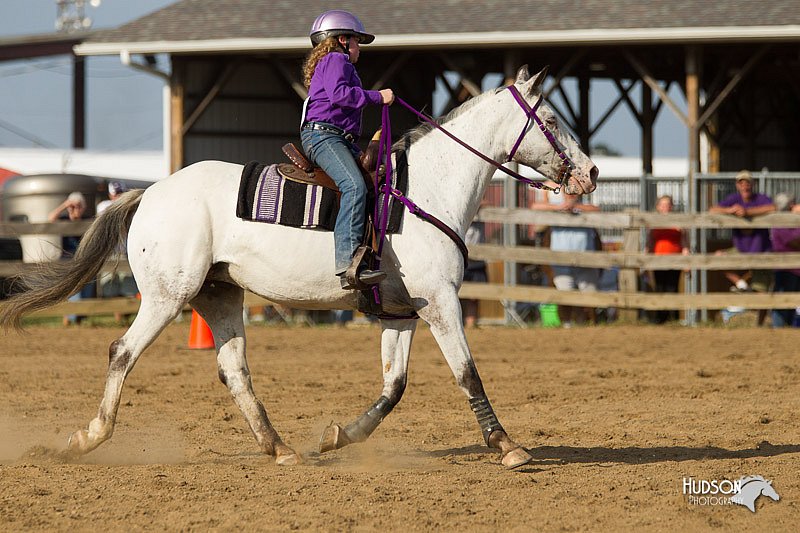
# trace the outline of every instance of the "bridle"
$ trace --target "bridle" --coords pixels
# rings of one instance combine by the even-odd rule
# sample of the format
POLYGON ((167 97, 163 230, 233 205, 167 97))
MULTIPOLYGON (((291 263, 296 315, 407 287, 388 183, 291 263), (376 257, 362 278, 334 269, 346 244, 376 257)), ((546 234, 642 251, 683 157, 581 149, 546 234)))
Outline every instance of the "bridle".
POLYGON ((539 128, 554 150, 561 161, 561 166, 556 183, 562 184, 564 180, 568 178, 575 166, 573 162, 565 152, 558 142, 555 137, 543 123, 536 112, 543 99, 543 94, 540 95, 533 107, 530 106, 520 93, 514 84, 507 86, 516 101, 524 111, 527 118, 526 124, 517 139, 505 162, 510 162, 530 128, 531 120, 535 121, 539 128))
MULTIPOLYGON (((376 201, 374 216, 375 226, 378 237, 376 268, 380 267, 382 248, 385 241, 390 197, 402 203, 411 213, 434 226, 444 233, 455 243, 462 255, 465 269, 468 264, 468 250, 463 240, 453 229, 436 217, 426 212, 400 191, 391 186, 392 167, 391 158, 391 128, 389 114, 389 105, 384 105, 382 111, 382 126, 375 174, 376 178, 376 189, 383 194, 382 210, 376 201), (381 163, 385 164, 385 181, 382 185, 377 182, 381 163)), ((535 122, 562 162, 556 182, 558 186, 554 188, 528 178, 506 167, 477 150, 451 133, 431 118, 417 110, 399 97, 395 96, 395 101, 474 154, 508 175, 535 188, 559 192, 563 183, 570 175, 575 166, 573 162, 566 154, 554 136, 546 127, 536 113, 543 99, 541 94, 533 107, 529 106, 516 87, 512 84, 506 87, 523 110, 528 119, 505 162, 511 161, 529 130, 531 121, 535 122)), ((372 296, 376 304, 380 304, 380 297, 377 284, 372 288, 372 296)))
POLYGON ((559 186, 554 188, 537 181, 532 180, 506 167, 501 163, 495 161, 455 136, 434 120, 417 110, 399 97, 394 98, 397 102, 416 115, 474 154, 504 173, 532 187, 552 191, 556 193, 560 192, 561 186, 575 168, 575 164, 564 151, 553 134, 546 127, 536 113, 543 98, 541 94, 532 108, 522 96, 514 84, 505 87, 510 91, 527 118, 526 124, 517 139, 505 162, 510 162, 530 128, 531 120, 535 122, 561 161, 561 165, 558 175, 554 180, 559 186))

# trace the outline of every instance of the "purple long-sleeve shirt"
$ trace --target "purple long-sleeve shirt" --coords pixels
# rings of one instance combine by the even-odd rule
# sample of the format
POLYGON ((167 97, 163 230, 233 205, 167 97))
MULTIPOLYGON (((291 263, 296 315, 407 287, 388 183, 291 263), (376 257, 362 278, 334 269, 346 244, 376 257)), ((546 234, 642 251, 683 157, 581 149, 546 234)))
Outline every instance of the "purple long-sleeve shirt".
POLYGON ((348 56, 342 53, 332 52, 323 57, 316 66, 309 88, 309 100, 305 117, 306 122, 324 122, 335 126, 357 137, 361 134, 361 118, 363 108, 367 105, 377 105, 383 102, 379 91, 365 90, 353 64, 349 62, 348 56))
MULTIPOLYGON (((732 240, 735 248, 742 253, 758 253, 770 251, 771 247, 768 229, 764 228, 754 229, 746 229, 738 228, 732 230, 732 240)), ((722 207, 729 207, 738 204, 747 209, 754 207, 758 207, 773 204, 772 200, 766 195, 759 193, 754 193, 749 201, 745 202, 740 193, 736 192, 729 195, 717 204, 722 207)))

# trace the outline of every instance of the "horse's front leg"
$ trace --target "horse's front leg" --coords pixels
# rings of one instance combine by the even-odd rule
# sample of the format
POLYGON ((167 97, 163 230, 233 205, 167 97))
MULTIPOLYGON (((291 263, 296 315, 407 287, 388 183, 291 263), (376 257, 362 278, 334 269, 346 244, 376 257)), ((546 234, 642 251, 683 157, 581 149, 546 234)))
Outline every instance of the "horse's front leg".
POLYGON ((381 350, 383 377, 383 388, 381 396, 371 407, 352 423, 343 428, 337 424, 332 424, 325 429, 320 441, 320 453, 340 448, 352 443, 362 442, 367 439, 400 400, 406 387, 409 355, 412 341, 416 326, 416 320, 382 320, 381 350))
POLYGON ((471 408, 476 416, 486 444, 490 447, 501 451, 503 466, 512 469, 522 466, 530 462, 532 458, 525 449, 511 440, 499 422, 486 395, 467 342, 462 323, 461 308, 455 287, 452 291, 443 291, 430 300, 428 305, 417 312, 427 322, 455 377, 458 385, 467 396, 471 408))

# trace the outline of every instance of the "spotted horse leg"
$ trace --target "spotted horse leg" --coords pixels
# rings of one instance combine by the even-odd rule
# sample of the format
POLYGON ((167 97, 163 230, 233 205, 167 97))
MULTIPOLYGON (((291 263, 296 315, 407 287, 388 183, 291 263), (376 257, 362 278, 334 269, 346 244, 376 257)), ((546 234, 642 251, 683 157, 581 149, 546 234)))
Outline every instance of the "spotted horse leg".
POLYGON ((471 408, 475 414, 485 442, 491 448, 498 449, 501 453, 501 464, 509 469, 518 468, 530 462, 533 458, 523 447, 515 443, 508 435, 498 420, 486 395, 466 339, 461 319, 461 309, 456 290, 438 292, 435 298, 430 298, 427 306, 418 310, 419 317, 429 323, 431 331, 455 377, 458 385, 467 396, 471 408))
POLYGON ((381 351, 383 370, 383 388, 381 397, 365 412, 353 422, 345 427, 335 424, 328 426, 321 437, 319 447, 321 453, 341 448, 349 444, 363 442, 369 437, 400 400, 406 387, 408 364, 411 344, 416 327, 416 320, 384 320, 380 321, 382 326, 381 351))
POLYGON ((143 293, 141 306, 132 325, 123 336, 112 343, 109 349, 109 362, 104 393, 97 415, 89 424, 87 429, 76 430, 69 438, 67 449, 64 454, 67 459, 74 459, 90 452, 112 437, 114 430, 124 382, 142 353, 155 339, 164 328, 178 313, 183 303, 180 299, 169 297, 160 298, 152 297, 147 293, 143 293))
POLYGON ((242 310, 244 291, 239 287, 227 283, 206 281, 198 295, 189 302, 207 322, 212 332, 217 353, 218 373, 220 380, 226 385, 243 415, 263 452, 275 457, 276 464, 284 466, 302 463, 301 456, 285 444, 271 424, 263 404, 255 395, 249 370, 246 359, 245 344, 245 335, 242 310))

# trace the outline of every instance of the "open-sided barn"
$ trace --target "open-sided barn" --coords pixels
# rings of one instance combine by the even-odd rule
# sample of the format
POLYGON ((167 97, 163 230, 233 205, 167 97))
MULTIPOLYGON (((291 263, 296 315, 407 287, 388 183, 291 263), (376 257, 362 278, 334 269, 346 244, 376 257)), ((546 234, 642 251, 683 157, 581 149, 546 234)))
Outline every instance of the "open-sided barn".
MULTIPOLYGON (((430 110, 436 79, 445 81, 453 105, 480 90, 482 78, 491 73, 511 75, 519 64, 550 65, 552 76, 549 94, 562 93, 564 80, 577 80, 578 97, 559 107, 564 119, 585 147, 599 127, 614 112, 627 105, 640 125, 644 172, 652 171, 653 122, 660 111, 676 113, 689 131, 689 160, 700 162, 700 134, 709 141, 706 168, 693 164, 691 171, 731 171, 746 167, 784 171, 800 169, 799 137, 800 93, 800 4, 791 0, 773 0, 757 3, 729 0, 715 2, 608 0, 586 2, 526 1, 451 1, 433 2, 388 0, 383 2, 345 1, 335 7, 356 11, 370 31, 378 35, 358 68, 367 87, 391 86, 410 103, 430 110), (589 92, 593 81, 612 80, 619 90, 616 98, 590 113, 589 92), (666 92, 673 83, 681 87, 687 103, 675 102, 666 92), (455 86, 443 76, 448 70, 461 78, 455 86)), ((172 167, 211 157, 240 161, 278 157, 279 146, 295 134, 304 90, 300 81, 300 62, 309 48, 308 29, 315 16, 331 6, 322 0, 267 2, 260 0, 183 0, 114 30, 97 32, 75 48, 79 55, 120 54, 124 56, 171 55, 172 167)), ((409 116, 396 118, 399 128, 415 121, 409 116)), ((368 125, 375 126, 377 114, 368 115, 368 125)))

